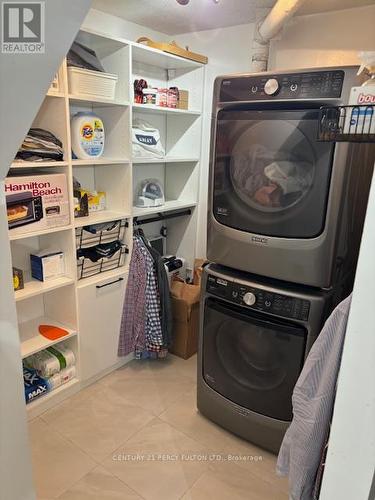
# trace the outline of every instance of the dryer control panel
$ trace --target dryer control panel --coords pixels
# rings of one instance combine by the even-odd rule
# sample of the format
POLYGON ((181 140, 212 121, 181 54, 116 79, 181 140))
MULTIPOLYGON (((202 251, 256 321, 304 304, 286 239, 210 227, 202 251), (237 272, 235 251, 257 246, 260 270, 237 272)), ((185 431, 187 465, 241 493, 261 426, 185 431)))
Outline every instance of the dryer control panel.
POLYGON ((341 70, 333 70, 329 71, 322 71, 272 75, 268 74, 264 76, 244 76, 225 79, 221 82, 220 97, 220 102, 250 102, 260 100, 270 100, 274 99, 281 100, 286 99, 290 100, 301 99, 307 100, 314 99, 340 98, 341 96, 345 73, 341 70))
POLYGON ((207 275, 207 281, 206 290, 213 295, 226 299, 236 304, 251 308, 258 311, 267 312, 282 317, 304 321, 308 320, 310 308, 310 302, 306 300, 284 294, 268 291, 261 288, 246 285, 218 277, 214 275, 207 275))

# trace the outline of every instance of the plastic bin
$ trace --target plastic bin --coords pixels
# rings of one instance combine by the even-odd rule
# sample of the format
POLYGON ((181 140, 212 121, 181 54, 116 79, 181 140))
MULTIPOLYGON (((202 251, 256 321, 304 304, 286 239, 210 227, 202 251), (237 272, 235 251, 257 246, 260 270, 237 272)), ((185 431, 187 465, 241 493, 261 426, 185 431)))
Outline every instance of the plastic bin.
POLYGON ((100 98, 108 100, 115 100, 115 95, 116 85, 118 80, 118 76, 114 74, 104 73, 96 71, 88 70, 76 67, 68 67, 68 74, 69 90, 70 94, 88 97, 100 98))

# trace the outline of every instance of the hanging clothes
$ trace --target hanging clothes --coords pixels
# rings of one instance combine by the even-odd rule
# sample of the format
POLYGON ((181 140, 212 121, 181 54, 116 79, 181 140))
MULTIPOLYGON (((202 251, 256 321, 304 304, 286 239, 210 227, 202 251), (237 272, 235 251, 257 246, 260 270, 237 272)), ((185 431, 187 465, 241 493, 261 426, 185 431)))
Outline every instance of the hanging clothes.
POLYGON ((128 281, 126 291, 120 330, 118 353, 119 356, 125 356, 139 349, 143 349, 145 345, 146 299, 145 293, 147 277, 145 257, 141 250, 141 245, 136 238, 133 241, 133 249, 130 264, 128 281))
POLYGON ((292 400, 293 408, 293 420, 286 433, 279 452, 277 464, 277 474, 284 476, 289 475, 289 490, 290 500, 312 500, 315 482, 319 465, 328 434, 334 402, 336 386, 345 336, 351 301, 351 295, 338 305, 326 322, 319 336, 312 347, 293 392, 292 400))
POLYGON ((172 309, 167 275, 159 253, 150 246, 142 230, 136 229, 133 238, 133 250, 130 265, 128 282, 125 299, 120 332, 118 355, 123 356, 134 352, 137 359, 150 358, 162 358, 166 356, 172 337, 172 309))

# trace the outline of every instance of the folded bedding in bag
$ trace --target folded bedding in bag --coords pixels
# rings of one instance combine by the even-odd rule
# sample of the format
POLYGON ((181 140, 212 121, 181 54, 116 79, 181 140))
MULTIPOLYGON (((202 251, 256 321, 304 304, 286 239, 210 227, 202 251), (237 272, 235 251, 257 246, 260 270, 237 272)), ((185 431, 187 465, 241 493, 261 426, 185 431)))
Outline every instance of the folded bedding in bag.
POLYGON ((137 119, 133 120, 132 135, 133 157, 148 158, 152 157, 157 158, 163 158, 165 155, 165 150, 161 142, 160 134, 159 130, 152 125, 141 119, 137 119))

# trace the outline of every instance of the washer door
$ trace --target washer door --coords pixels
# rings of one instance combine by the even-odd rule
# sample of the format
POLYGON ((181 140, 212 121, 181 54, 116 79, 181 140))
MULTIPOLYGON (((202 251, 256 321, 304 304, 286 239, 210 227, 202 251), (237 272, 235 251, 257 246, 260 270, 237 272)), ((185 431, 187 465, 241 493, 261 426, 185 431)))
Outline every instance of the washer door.
POLYGON ((318 109, 300 110, 280 109, 246 110, 223 110, 218 112, 214 170, 213 211, 215 217, 221 224, 247 232, 275 237, 311 238, 317 236, 324 230, 327 200, 330 184, 333 148, 333 144, 316 142, 319 113, 318 109))
POLYGON ((203 341, 203 377, 208 385, 223 396, 236 404, 260 414, 284 421, 292 421, 292 407, 291 400, 292 392, 303 365, 307 333, 305 329, 285 321, 280 321, 265 314, 259 314, 216 299, 208 298, 205 303, 203 341))

